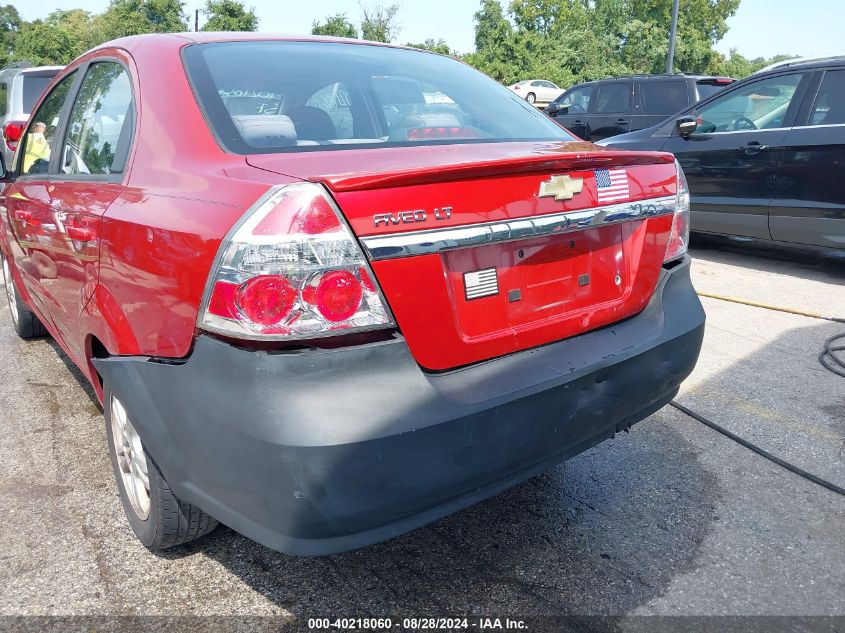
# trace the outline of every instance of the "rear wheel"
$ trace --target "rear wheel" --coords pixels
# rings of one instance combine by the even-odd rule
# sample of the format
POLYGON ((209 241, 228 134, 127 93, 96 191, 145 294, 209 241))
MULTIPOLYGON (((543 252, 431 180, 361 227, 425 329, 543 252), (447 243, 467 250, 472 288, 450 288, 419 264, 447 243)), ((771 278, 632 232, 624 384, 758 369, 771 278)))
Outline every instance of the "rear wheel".
POLYGON ((15 285, 8 260, 4 255, 0 255, 2 259, 3 278, 7 300, 15 331, 23 339, 31 339, 45 336, 49 333, 40 321, 25 305, 15 285))
POLYGON ((526 101, 529 103, 534 104, 536 101, 536 95, 533 93, 528 93, 526 97, 526 101))
POLYGON ((155 463, 146 452, 143 444, 126 410, 117 396, 106 387, 104 391, 104 411, 106 423, 109 449, 120 498, 126 515, 134 532, 143 545, 152 550, 160 550, 189 542, 207 534, 217 527, 218 522, 197 507, 179 500, 173 493, 155 463))

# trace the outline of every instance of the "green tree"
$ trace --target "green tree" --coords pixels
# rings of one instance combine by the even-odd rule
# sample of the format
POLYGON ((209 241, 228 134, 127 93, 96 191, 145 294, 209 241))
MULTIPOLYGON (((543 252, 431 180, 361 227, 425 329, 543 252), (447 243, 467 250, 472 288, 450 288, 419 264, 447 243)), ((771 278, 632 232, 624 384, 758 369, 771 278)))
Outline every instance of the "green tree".
POLYGON ((717 73, 738 79, 749 75, 771 64, 796 57, 795 55, 778 54, 768 59, 761 57, 750 60, 739 54, 736 48, 730 50, 729 56, 725 58, 721 67, 717 73))
POLYGON ((208 0, 202 12, 206 17, 207 21, 202 28, 203 31, 256 31, 258 26, 258 19, 252 7, 248 12, 244 4, 236 0, 208 0))
POLYGON ((17 36, 22 26, 22 21, 17 9, 12 5, 0 6, 0 66, 5 66, 11 59, 14 53, 17 36))
POLYGON ((475 44, 477 53, 489 52, 494 54, 512 35, 512 26, 505 17, 502 6, 498 0, 482 0, 480 10, 473 15, 476 23, 475 32, 475 44))
POLYGON ((326 16, 325 21, 322 23, 313 20, 311 33, 315 35, 320 35, 351 38, 358 38, 358 33, 356 27, 348 20, 346 14, 342 13, 338 13, 333 16, 326 16))
MULTIPOLYGON (((466 61, 504 83, 534 77, 542 77, 566 86, 576 82, 629 73, 659 73, 664 71, 673 0, 510 0, 505 11, 499 0, 481 0, 480 9, 475 15, 475 52, 464 57, 466 61)), ((684 72, 717 73, 727 61, 713 47, 727 32, 727 19, 735 13, 740 0, 684 0, 681 6, 676 44, 675 68, 684 72)))
MULTIPOLYGON (((668 35, 671 23, 672 0, 595 0, 593 11, 597 23, 604 33, 613 38, 618 58, 634 72, 649 73, 659 73, 664 71, 668 45, 668 35)), ((676 71, 705 73, 714 72, 723 62, 723 57, 712 48, 727 32, 727 19, 736 13, 740 0, 684 0, 680 5, 674 63, 676 71)))
POLYGON ((387 6, 381 5, 377 5, 369 8, 361 4, 362 17, 361 22, 361 37, 365 40, 380 42, 390 42, 398 35, 400 28, 396 20, 399 10, 399 5, 395 4, 387 6))
POLYGON ((95 29, 99 40, 104 41, 133 34, 176 32, 187 30, 186 16, 183 10, 183 3, 178 0, 112 0, 106 11, 95 19, 95 29))
POLYGON ((93 17, 90 12, 79 9, 57 10, 49 14, 45 20, 46 24, 59 28, 66 32, 74 42, 73 49, 73 57, 78 56, 100 43, 98 35, 95 31, 93 17))
POLYGON ((443 55, 455 55, 443 38, 436 40, 432 38, 428 38, 422 43, 407 43, 406 46, 431 51, 443 55))
POLYGON ((40 21, 25 23, 17 37, 14 55, 16 59, 29 61, 36 65, 63 65, 69 63, 75 56, 75 42, 67 32, 60 28, 40 21))
POLYGON ((509 6, 509 12, 517 28, 521 30, 536 32, 548 36, 570 30, 583 30, 587 24, 591 9, 587 0, 512 0, 509 6))

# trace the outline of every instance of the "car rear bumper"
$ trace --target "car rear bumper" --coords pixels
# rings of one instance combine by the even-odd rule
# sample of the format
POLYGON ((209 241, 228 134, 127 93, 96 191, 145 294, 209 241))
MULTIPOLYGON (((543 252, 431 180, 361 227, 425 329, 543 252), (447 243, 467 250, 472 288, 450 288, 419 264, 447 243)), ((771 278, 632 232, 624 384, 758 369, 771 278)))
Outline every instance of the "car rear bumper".
POLYGON ((360 547, 404 533, 506 489, 614 435, 667 404, 696 363, 703 336, 705 314, 691 286, 688 260, 663 273, 652 301, 642 313, 616 325, 559 342, 449 372, 432 374, 419 369, 402 338, 341 349, 270 352, 241 349, 208 336, 199 336, 189 358, 177 362, 135 357, 117 357, 94 362, 110 387, 120 396, 138 431, 175 493, 247 536, 274 549, 293 554, 324 555, 360 547))

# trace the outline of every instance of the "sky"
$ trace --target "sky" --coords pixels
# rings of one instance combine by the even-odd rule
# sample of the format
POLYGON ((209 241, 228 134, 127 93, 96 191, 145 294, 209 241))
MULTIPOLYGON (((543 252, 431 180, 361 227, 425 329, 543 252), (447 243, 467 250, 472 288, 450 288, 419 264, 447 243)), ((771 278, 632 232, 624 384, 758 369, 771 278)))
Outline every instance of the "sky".
MULTIPOLYGON (((783 53, 804 56, 824 55, 845 52, 845 42, 841 43, 842 24, 845 19, 845 0, 742 0, 736 15, 729 20, 729 32, 716 48, 725 54, 732 48, 748 58, 767 57, 783 53)), ((397 43, 419 43, 428 38, 444 38, 449 46, 460 52, 471 52, 474 47, 473 15, 480 5, 480 0, 364 0, 367 6, 397 2, 401 5, 399 16, 401 28, 397 43)), ((259 30, 292 34, 309 33, 313 20, 337 13, 346 13, 353 23, 358 23, 361 11, 357 0, 245 0, 246 6, 254 8, 259 18, 259 30)), ((16 6, 25 20, 41 19, 54 9, 82 8, 95 13, 102 12, 108 4, 108 0, 41 0, 16 6)), ((184 6, 190 14, 203 5, 205 0, 188 0, 184 6)))

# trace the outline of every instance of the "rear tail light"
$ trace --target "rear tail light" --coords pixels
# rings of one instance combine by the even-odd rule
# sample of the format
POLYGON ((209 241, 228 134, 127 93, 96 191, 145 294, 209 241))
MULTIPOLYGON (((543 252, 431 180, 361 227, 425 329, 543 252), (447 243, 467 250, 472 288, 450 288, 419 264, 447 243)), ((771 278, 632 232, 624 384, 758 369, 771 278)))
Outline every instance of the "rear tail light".
POLYGON ((199 328, 238 338, 262 340, 288 340, 320 337, 365 330, 393 327, 394 323, 359 246, 326 191, 316 183, 303 183, 274 187, 249 210, 221 244, 206 290, 198 321, 199 328))
POLYGON ((676 159, 675 163, 677 178, 677 184, 676 205, 669 239, 664 259, 664 264, 681 258, 686 254, 688 245, 690 228, 690 196, 687 182, 681 166, 676 159))
POLYGON ((26 125, 26 121, 10 121, 3 127, 3 137, 7 147, 11 151, 15 151, 24 131, 26 125))

